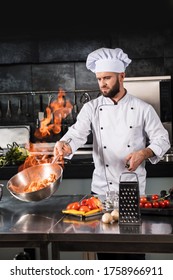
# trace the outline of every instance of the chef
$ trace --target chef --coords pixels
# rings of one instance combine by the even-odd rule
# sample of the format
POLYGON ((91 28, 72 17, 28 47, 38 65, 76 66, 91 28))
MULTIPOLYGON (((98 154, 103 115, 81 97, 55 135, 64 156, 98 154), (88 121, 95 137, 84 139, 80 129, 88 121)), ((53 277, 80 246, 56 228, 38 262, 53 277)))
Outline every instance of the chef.
POLYGON ((146 182, 146 175, 145 162, 148 158, 152 164, 157 164, 170 147, 168 132, 163 126, 159 117, 153 107, 149 104, 132 95, 124 86, 125 71, 131 62, 126 53, 120 48, 111 49, 107 48, 100 48, 90 53, 87 58, 86 63, 86 67, 95 74, 101 92, 100 96, 84 104, 77 117, 76 123, 71 126, 66 134, 55 144, 54 155, 58 155, 71 159, 75 151, 86 143, 88 135, 92 132, 93 136, 93 158, 95 167, 92 178, 91 191, 96 194, 104 195, 108 189, 118 192, 121 174, 124 174, 123 180, 131 180, 136 181, 136 174, 139 182, 140 195, 145 194, 146 182))

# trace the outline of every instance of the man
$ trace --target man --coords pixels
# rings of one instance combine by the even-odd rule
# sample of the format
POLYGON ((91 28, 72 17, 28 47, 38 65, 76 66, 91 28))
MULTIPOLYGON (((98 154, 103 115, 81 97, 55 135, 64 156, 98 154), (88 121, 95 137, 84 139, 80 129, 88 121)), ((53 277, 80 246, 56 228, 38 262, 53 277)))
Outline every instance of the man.
MULTIPOLYGON (((160 160, 170 147, 168 132, 163 126, 153 107, 145 102, 133 96, 124 88, 123 84, 126 68, 131 62, 126 53, 120 48, 111 49, 105 48, 101 48, 87 55, 86 68, 95 73, 98 83, 102 95, 95 99, 85 103, 78 115, 76 123, 72 125, 66 134, 55 144, 54 155, 57 156, 71 158, 77 149, 86 143, 88 135, 92 132, 93 136, 93 158, 95 166, 92 178, 91 192, 100 195, 105 195, 107 190, 119 192, 119 182, 121 174, 123 173, 123 180, 131 180, 136 181, 136 175, 138 176, 140 195, 145 194, 146 180, 145 160, 149 159, 151 163, 156 164, 160 160)), ((97 253, 98 259, 146 259, 144 254, 108 254, 97 253)))
POLYGON ((88 55, 85 67, 95 73, 102 96, 85 103, 78 115, 76 123, 72 125, 66 134, 55 144, 54 155, 64 157, 71 158, 77 149, 86 143, 88 135, 92 132, 93 136, 93 158, 95 166, 92 178, 91 191, 96 194, 104 195, 108 189, 116 191, 119 191, 119 180, 122 173, 125 172, 124 180, 129 180, 136 181, 136 175, 138 176, 140 191, 140 195, 145 194, 146 180, 145 160, 149 159, 152 164, 156 164, 160 160, 170 147, 168 132, 163 126, 159 117, 152 106, 132 95, 125 89, 123 84, 125 76, 125 72, 126 68, 131 62, 126 53, 120 48, 111 49, 107 48, 101 48, 94 51, 88 55))

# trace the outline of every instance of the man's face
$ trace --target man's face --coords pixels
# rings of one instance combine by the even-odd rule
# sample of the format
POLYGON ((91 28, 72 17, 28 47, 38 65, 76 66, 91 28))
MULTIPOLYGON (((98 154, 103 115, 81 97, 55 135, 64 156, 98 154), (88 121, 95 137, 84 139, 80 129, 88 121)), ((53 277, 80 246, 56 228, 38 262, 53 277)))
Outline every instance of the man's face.
POLYGON ((101 73, 96 73, 96 78, 97 78, 100 90, 102 92, 103 96, 111 98, 115 97, 118 93, 119 93, 120 89, 119 77, 117 73, 107 72, 99 72, 101 73))

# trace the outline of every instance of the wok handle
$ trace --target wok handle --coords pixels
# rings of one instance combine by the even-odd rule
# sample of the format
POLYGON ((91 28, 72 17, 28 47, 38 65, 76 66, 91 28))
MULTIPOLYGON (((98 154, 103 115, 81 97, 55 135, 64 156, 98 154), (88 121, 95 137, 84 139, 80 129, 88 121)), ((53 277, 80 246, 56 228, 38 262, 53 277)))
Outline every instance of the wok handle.
POLYGON ((53 165, 55 163, 62 164, 62 159, 58 154, 57 156, 53 158, 52 163, 53 165))

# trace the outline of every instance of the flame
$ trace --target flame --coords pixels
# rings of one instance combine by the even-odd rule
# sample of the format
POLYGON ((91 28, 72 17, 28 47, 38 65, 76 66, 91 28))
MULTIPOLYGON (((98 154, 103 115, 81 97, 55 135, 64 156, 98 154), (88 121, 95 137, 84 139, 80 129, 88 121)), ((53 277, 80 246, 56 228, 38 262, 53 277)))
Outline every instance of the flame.
MULTIPOLYGON (((73 107, 69 100, 66 100, 65 95, 65 91, 61 88, 60 88, 57 95, 57 99, 50 103, 46 108, 46 116, 40 123, 40 127, 35 130, 34 136, 37 138, 42 139, 51 135, 51 133, 57 134, 61 132, 61 126, 63 119, 65 119, 71 112, 73 108, 73 107)), ((34 146, 31 142, 28 148, 29 152, 31 152, 29 156, 26 159, 24 163, 20 166, 19 165, 18 172, 19 172, 23 170, 32 166, 38 165, 46 163, 52 163, 53 158, 53 154, 49 153, 49 147, 46 154, 40 152, 40 151, 35 151, 34 146)), ((64 167, 64 161, 63 157, 57 159, 58 164, 64 167)))
MULTIPOLYGON (((19 172, 27 168, 38 165, 46 163, 52 163, 53 159, 53 156, 51 155, 45 155, 39 154, 41 155, 30 155, 26 158, 24 163, 23 164, 19 166, 18 171, 19 172)), ((64 168, 64 160, 62 156, 61 158, 57 159, 58 164, 61 165, 62 168, 64 168)))
POLYGON ((47 105, 46 112, 46 116, 40 123, 40 127, 35 130, 34 136, 37 138, 42 138, 40 139, 47 137, 51 135, 51 133, 55 134, 59 134, 61 132, 61 128, 62 120, 64 119, 71 113, 73 106, 68 99, 67 101, 65 97, 66 96, 65 91, 61 88, 60 88, 57 95, 57 99, 50 103, 48 107, 47 105))

